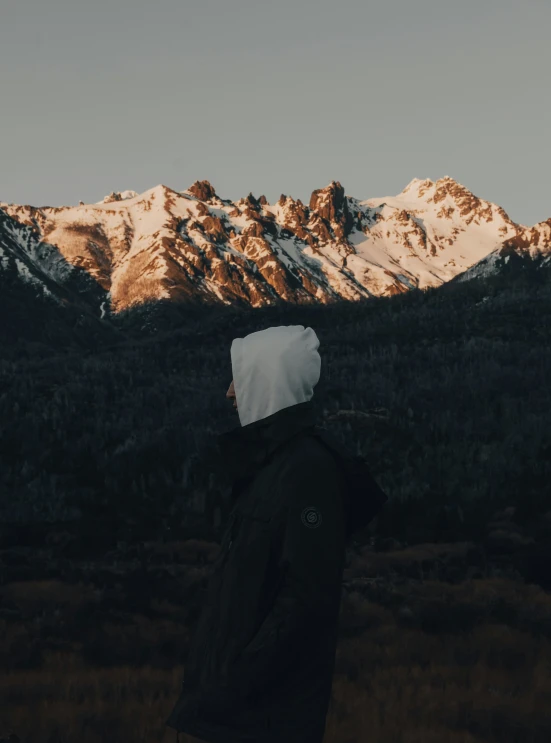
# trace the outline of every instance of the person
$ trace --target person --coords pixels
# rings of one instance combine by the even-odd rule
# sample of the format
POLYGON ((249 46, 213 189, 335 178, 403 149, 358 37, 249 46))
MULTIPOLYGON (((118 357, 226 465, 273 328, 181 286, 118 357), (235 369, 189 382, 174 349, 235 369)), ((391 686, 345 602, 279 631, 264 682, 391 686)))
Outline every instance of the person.
POLYGON ((363 458, 354 456, 318 422, 312 394, 320 376, 319 339, 312 328, 299 325, 271 327, 233 340, 231 347, 232 381, 227 392, 239 417, 240 425, 217 436, 209 466, 231 482, 231 512, 209 580, 203 609, 190 643, 180 695, 165 724, 177 731, 211 743, 322 743, 332 687, 346 545, 351 535, 373 519, 388 498, 371 475, 363 458))

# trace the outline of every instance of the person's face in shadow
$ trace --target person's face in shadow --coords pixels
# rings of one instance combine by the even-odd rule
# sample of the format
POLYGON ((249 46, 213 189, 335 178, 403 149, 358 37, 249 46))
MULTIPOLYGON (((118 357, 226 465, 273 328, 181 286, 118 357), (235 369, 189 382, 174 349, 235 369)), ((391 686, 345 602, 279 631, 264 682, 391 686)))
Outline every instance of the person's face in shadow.
POLYGON ((227 391, 226 396, 229 399, 233 399, 233 406, 237 411, 237 403, 234 386, 234 382, 233 379, 227 391))

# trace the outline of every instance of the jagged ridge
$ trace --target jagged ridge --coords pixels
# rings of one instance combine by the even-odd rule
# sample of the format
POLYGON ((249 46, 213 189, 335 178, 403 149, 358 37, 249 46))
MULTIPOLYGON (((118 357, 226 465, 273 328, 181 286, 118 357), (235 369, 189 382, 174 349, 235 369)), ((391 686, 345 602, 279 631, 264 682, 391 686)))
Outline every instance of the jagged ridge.
POLYGON ((86 273, 94 287, 93 304, 101 316, 160 299, 216 303, 241 303, 254 307, 271 304, 280 299, 295 303, 327 303, 340 298, 353 300, 368 296, 392 295, 417 287, 436 286, 471 270, 498 251, 511 250, 540 255, 549 253, 549 221, 530 228, 515 224, 500 207, 479 198, 448 176, 437 181, 413 179, 398 196, 360 201, 347 195, 339 181, 313 192, 308 205, 283 193, 275 204, 252 194, 235 202, 220 197, 208 181, 197 182, 182 193, 162 185, 138 195, 135 191, 113 192, 100 202, 76 207, 35 207, 0 203, 0 268, 17 267, 23 280, 32 281, 55 296, 51 283, 65 284, 77 268, 86 273))

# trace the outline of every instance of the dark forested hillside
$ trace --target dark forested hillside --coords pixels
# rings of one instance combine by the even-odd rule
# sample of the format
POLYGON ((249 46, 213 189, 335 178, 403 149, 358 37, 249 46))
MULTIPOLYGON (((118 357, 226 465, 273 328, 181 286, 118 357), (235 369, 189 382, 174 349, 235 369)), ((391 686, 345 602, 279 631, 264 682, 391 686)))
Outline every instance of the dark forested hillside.
POLYGON ((467 282, 396 296, 328 307, 276 307, 256 311, 207 309, 187 315, 184 307, 156 310, 158 329, 147 337, 137 337, 137 327, 143 328, 143 309, 136 324, 126 315, 127 340, 98 350, 51 349, 22 341, 0 360, 0 477, 2 521, 61 520, 84 516, 92 524, 97 517, 110 524, 118 537, 132 530, 158 533, 168 527, 209 531, 224 514, 224 494, 195 456, 212 435, 239 423, 224 395, 232 377, 229 351, 232 339, 274 324, 312 325, 321 340, 322 377, 316 392, 320 415, 347 443, 365 455, 391 502, 374 527, 383 534, 410 541, 475 535, 482 515, 500 505, 517 505, 528 515, 549 507, 548 486, 551 474, 550 390, 551 362, 551 283, 524 277, 467 282))
MULTIPOLYGON (((74 288, 67 287, 57 288, 56 297, 45 294, 33 284, 22 281, 17 274, 5 270, 0 272, 0 359, 19 358, 21 354, 36 356, 50 353, 52 348, 71 348, 78 350, 100 348, 121 338, 121 333, 110 323, 95 316, 89 305, 79 295, 79 281, 92 285, 90 279, 81 272, 74 277, 74 288)), ((48 277, 44 277, 45 284, 48 277)))
POLYGON ((176 699, 225 516, 229 494, 198 455, 216 433, 240 424, 226 393, 231 378, 230 347, 232 339, 275 324, 301 324, 313 327, 321 340, 322 376, 315 395, 321 419, 354 450, 364 455, 390 499, 376 520, 348 546, 343 577, 338 650, 328 727, 331 741, 364 741, 377 731, 378 741, 402 740, 406 730, 417 740, 457 741, 462 735, 494 743, 549 741, 549 640, 551 636, 551 508, 549 485, 551 474, 551 283, 548 275, 528 269, 513 275, 451 283, 436 289, 331 306, 270 308, 259 311, 156 304, 117 316, 117 332, 88 336, 69 314, 64 325, 49 327, 57 315, 37 318, 39 334, 26 314, 0 356, 0 662, 5 675, 3 727, 23 740, 84 741, 162 738, 170 699, 176 699))

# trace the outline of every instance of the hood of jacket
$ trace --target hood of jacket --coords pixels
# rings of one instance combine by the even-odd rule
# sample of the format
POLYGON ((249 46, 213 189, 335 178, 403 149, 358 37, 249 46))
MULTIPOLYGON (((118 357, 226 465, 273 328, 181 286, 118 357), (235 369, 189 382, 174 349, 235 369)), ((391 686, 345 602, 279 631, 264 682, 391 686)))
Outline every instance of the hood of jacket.
POLYGON ((313 328, 297 325, 271 327, 233 340, 231 347, 231 362, 239 419, 242 427, 266 418, 283 409, 311 400, 320 377, 321 359, 318 350, 320 342, 313 328))
POLYGON ((352 454, 338 438, 330 430, 318 425, 313 428, 312 433, 330 452, 334 457, 344 476, 345 486, 343 496, 345 501, 346 523, 346 539, 350 538, 356 533, 365 528, 378 514, 381 509, 388 500, 388 496, 381 488, 373 476, 367 462, 363 456, 352 454))

